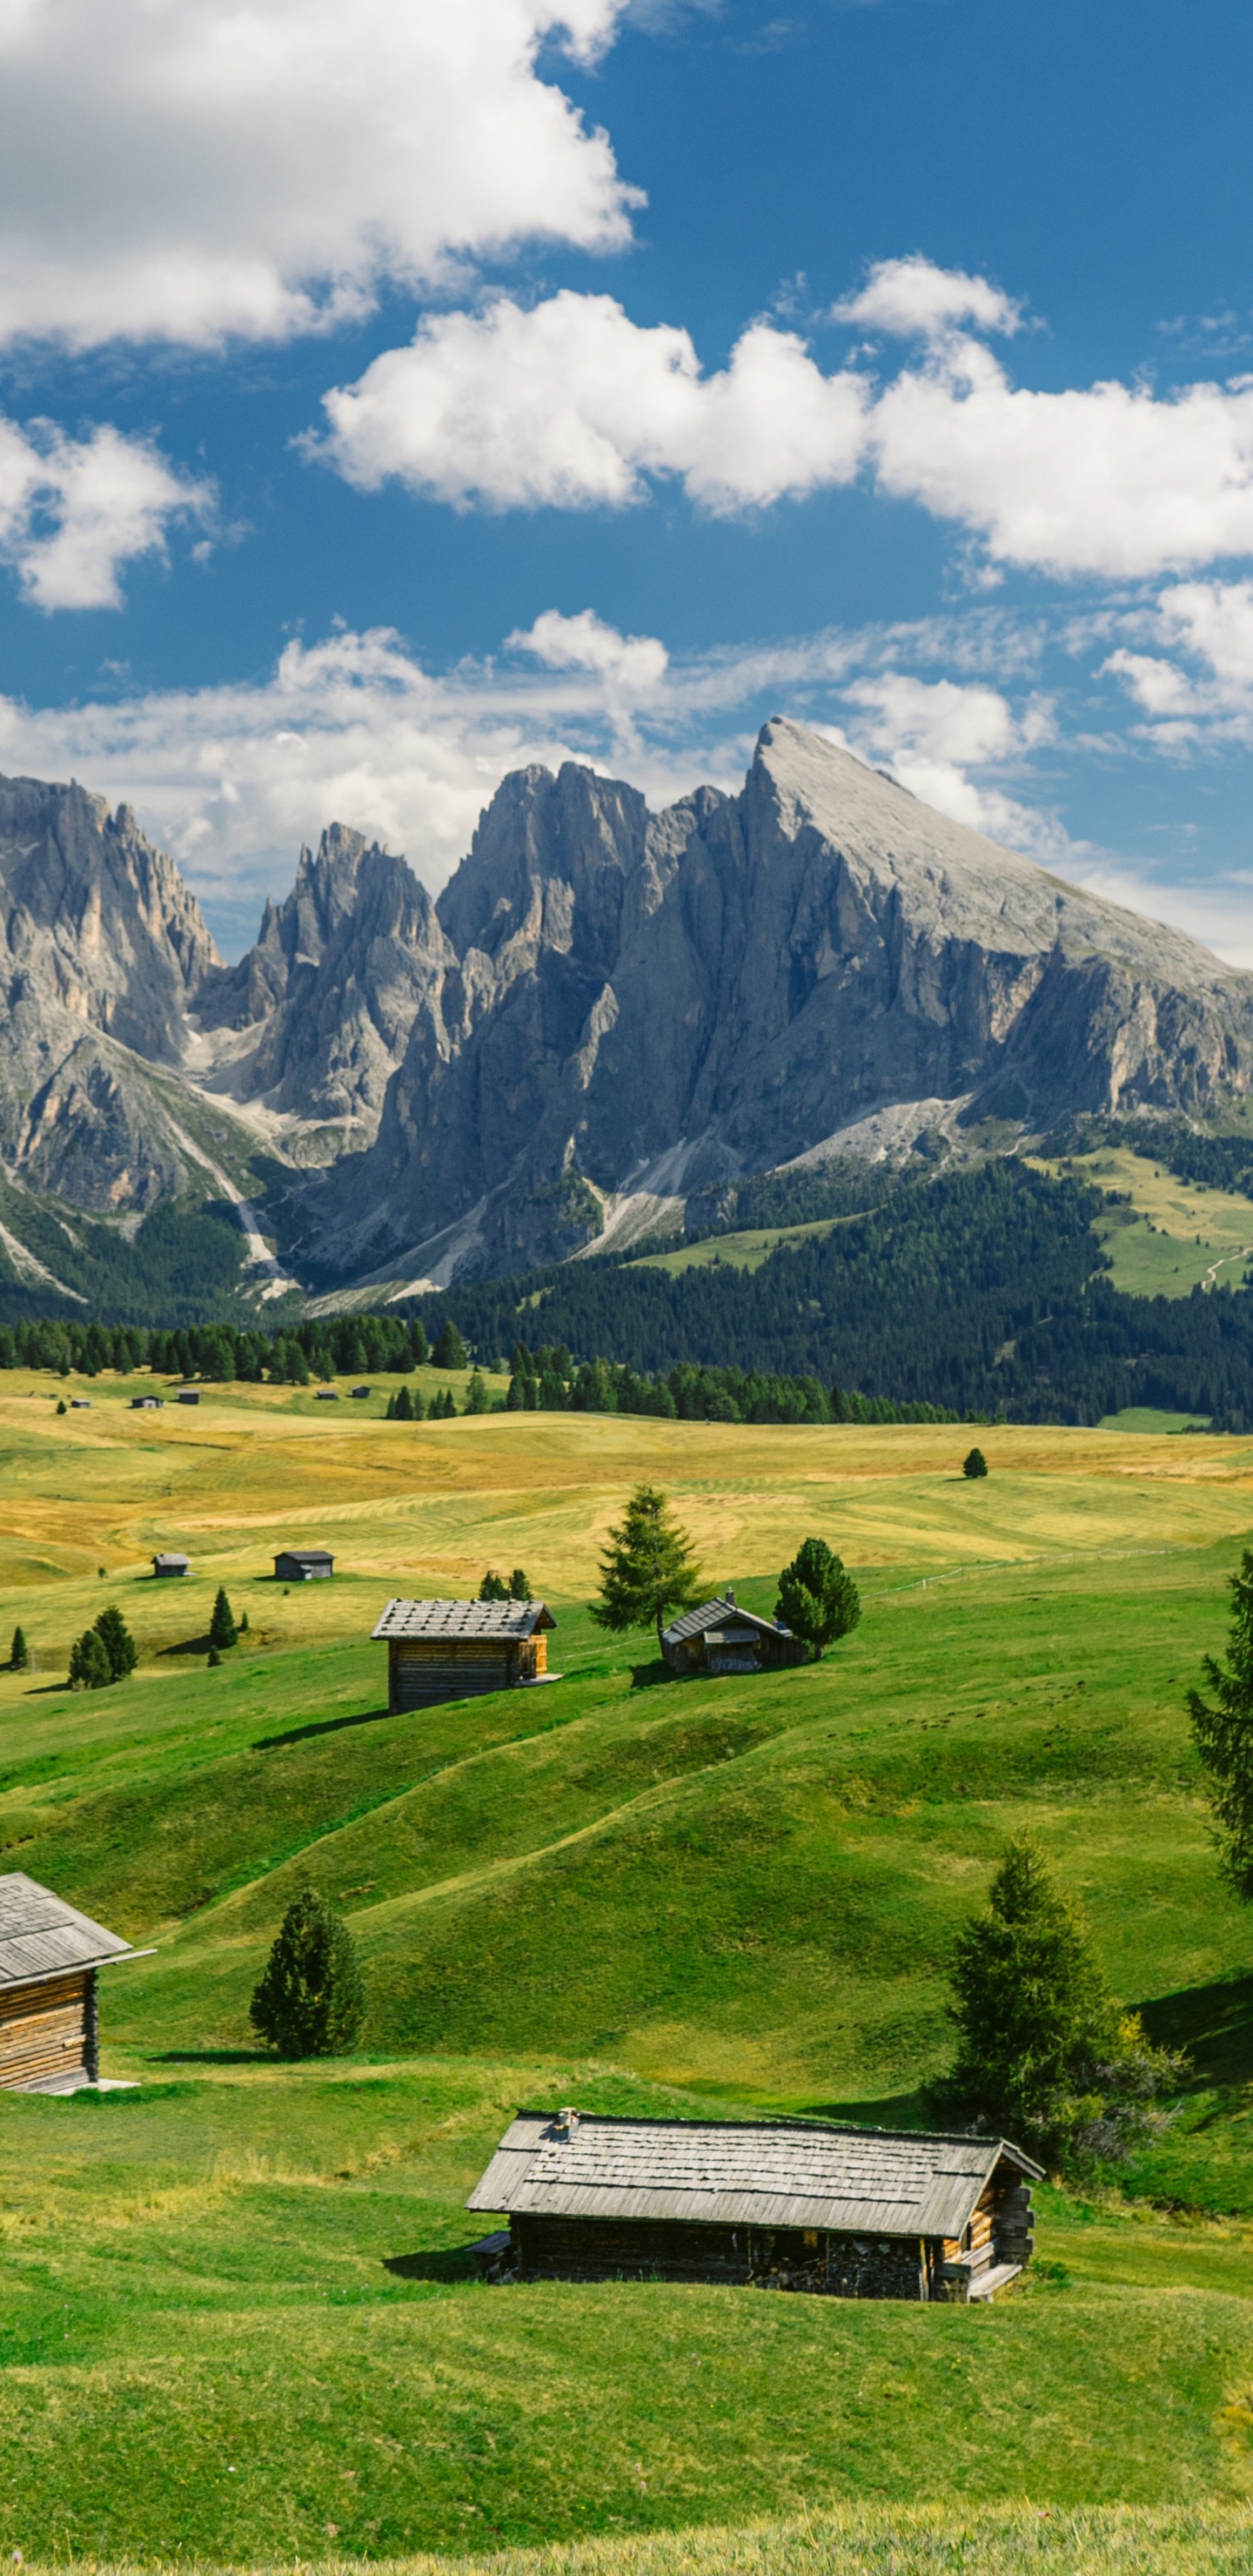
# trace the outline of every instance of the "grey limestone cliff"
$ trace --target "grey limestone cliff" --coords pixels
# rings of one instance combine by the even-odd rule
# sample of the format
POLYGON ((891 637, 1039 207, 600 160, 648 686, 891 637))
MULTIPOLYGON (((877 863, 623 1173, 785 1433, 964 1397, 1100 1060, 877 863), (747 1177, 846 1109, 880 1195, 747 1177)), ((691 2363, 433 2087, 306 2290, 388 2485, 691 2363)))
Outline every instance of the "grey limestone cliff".
POLYGON ((703 789, 655 817, 635 790, 576 766, 522 771, 504 782, 435 912, 449 952, 424 989, 369 1152, 331 1174, 317 1218, 338 1259, 349 1265, 411 1253, 431 1277, 563 1257, 593 1242, 624 1193, 676 1190, 844 1147, 888 1122, 904 1141, 924 1123, 995 1119, 1037 1131, 1064 1113, 1145 1107, 1197 1111, 1249 1086, 1253 1068, 1253 980, 1180 934, 1093 896, 942 816, 819 735, 780 718, 765 727, 742 794, 703 789))

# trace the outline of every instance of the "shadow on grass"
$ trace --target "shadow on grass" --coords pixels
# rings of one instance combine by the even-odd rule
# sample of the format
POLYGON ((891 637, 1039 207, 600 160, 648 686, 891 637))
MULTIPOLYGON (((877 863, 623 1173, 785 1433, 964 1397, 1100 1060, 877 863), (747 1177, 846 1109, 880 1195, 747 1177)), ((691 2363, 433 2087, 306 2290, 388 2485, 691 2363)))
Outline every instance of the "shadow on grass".
POLYGON ((469 2247, 425 2250, 383 2259, 383 2267, 392 2275, 401 2279, 430 2282, 451 2282, 477 2279, 479 2275, 469 2247))
POLYGON ((153 2054, 149 2062, 155 2064, 186 2065, 214 2065, 221 2066, 259 2064, 273 2065, 281 2063, 270 2050, 263 2048, 245 2049, 198 2049, 170 2050, 153 2054))
POLYGON ((945 2124, 936 2118, 934 2109, 920 2088, 905 2093, 869 2100, 807 2102, 790 2105, 786 2116, 827 2120, 860 2128, 897 2129, 945 2133, 945 2124))
POLYGON ((310 1723, 253 1741, 252 1750, 279 1748, 347 1729, 374 1723, 394 1714, 406 1714, 383 1708, 310 1723))
POLYGON ((1253 2081, 1253 1974, 1173 1993, 1147 2001, 1139 2007, 1147 2034, 1156 2044, 1186 2050, 1192 2062, 1194 2086, 1237 2085, 1253 2081))
POLYGON ((676 1681, 684 1677, 672 1673, 663 1658, 659 1657, 645 1664, 631 1666, 631 1680, 633 1690, 641 1690, 676 1681))
POLYGON ((162 1659, 197 1656, 206 1657, 212 1642, 207 1632, 201 1636, 172 1644, 158 1650, 162 1659))

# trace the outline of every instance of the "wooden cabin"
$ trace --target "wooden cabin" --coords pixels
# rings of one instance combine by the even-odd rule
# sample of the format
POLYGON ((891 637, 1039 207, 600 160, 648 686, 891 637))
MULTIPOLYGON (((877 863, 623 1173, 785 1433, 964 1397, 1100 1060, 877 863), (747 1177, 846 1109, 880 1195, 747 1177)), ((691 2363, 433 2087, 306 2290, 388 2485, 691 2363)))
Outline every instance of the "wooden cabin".
POLYGON ((0 1874, 0 2088, 53 2093, 71 2092, 98 2081, 97 1971, 102 1965, 134 1955, 131 1944, 99 1925, 23 1873, 0 1874))
POLYGON ((154 1579, 169 1579, 186 1577, 190 1571, 190 1560, 186 1555, 178 1552, 169 1551, 155 1553, 152 1559, 154 1579))
POLYGON ((1042 2169, 1013 2145, 998 2139, 843 2128, 803 2120, 734 2123, 601 2117, 569 2110, 519 2112, 466 2206, 474 2212, 505 2213, 509 2224, 474 2248, 481 2269, 496 2279, 651 2279, 749 2285, 844 2297, 960 2302, 992 2298, 1029 2262, 1033 2244, 1030 2184, 1042 2169))
POLYGON ((371 1634, 375 1640, 387 1640, 389 1652, 389 1710, 397 1712, 548 1680, 546 1635, 557 1623, 542 1601, 513 1601, 391 1600, 371 1634))
POLYGON ((323 1548, 287 1549, 274 1557, 274 1580, 287 1583, 331 1578, 333 1572, 334 1556, 323 1548))
POLYGON ((679 1617, 662 1632, 661 1643, 664 1660, 674 1673, 721 1675, 750 1673, 809 1661, 809 1648, 781 1623, 763 1619, 737 1605, 733 1589, 679 1617))

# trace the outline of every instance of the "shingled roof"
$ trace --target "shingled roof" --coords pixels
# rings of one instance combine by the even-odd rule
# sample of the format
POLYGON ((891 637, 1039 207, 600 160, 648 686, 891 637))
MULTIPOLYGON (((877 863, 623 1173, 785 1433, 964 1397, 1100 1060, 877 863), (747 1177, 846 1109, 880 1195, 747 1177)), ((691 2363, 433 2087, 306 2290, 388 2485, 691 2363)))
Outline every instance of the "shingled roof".
POLYGON ((598 2218, 633 2218, 811 2228, 913 2237, 960 2237, 995 2166, 1005 2158, 1026 2177, 1039 2178, 1042 2168, 1001 2139, 849 2129, 805 2122, 729 2123, 641 2120, 522 2111, 515 2118, 469 2201, 469 2210, 598 2218))
POLYGON ((98 1924, 22 1872, 0 1874, 0 1990, 43 1978, 95 1966, 130 1955, 133 1945, 98 1924))
POLYGON ((758 1616, 737 1603, 732 1592, 713 1599, 679 1616, 663 1631, 663 1642, 675 1643, 696 1635, 738 1626, 769 1634, 790 1636, 792 1632, 781 1623, 758 1616))
POLYGON ((409 1639, 462 1637, 510 1640, 526 1639, 538 1629, 552 1629, 557 1623, 542 1601, 410 1600, 391 1600, 371 1633, 374 1639, 409 1639))

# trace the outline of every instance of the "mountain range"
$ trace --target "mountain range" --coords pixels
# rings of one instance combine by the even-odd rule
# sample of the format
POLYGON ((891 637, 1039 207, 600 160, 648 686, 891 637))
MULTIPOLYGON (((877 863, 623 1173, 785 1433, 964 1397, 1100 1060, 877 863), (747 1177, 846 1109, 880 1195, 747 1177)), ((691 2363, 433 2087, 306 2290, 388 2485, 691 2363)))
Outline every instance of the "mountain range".
POLYGON ((944 1161, 1007 1147, 1084 1112, 1209 1114, 1253 1082, 1253 980, 1185 936, 1092 895, 937 813, 824 737, 782 717, 764 727, 742 792, 703 787, 657 814, 634 787, 573 763, 505 778, 451 881, 434 901, 406 860, 333 823, 238 965, 224 965, 180 873, 121 809, 77 786, 0 780, 1 1260, 30 1286, 57 1275, 46 1254, 50 1221, 73 1247, 84 1217, 134 1243, 154 1210, 217 1200, 242 1223, 242 1283, 259 1296, 375 1286, 382 1295, 623 1248, 649 1231, 681 1228, 686 1199, 751 1174, 876 1159, 944 1161))

